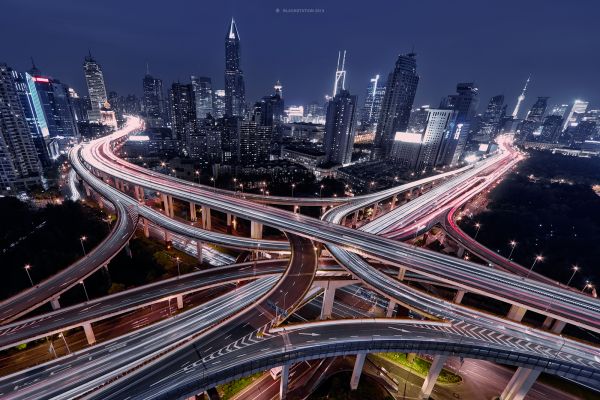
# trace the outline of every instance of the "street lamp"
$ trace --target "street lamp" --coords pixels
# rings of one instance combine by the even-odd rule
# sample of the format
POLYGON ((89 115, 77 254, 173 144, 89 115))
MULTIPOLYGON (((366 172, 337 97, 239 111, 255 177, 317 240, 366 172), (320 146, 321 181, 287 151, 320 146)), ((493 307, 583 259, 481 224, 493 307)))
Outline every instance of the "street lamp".
POLYGON ((480 230, 481 226, 481 224, 480 223, 476 223, 475 226, 477 228, 474 238, 476 240, 480 230))
POLYGON ((526 276, 526 278, 528 278, 534 267, 538 261, 543 261, 543 257, 541 255, 537 255, 539 256, 536 256, 533 263, 528 272, 526 276))
POLYGON ((573 272, 569 279, 567 283, 567 287, 569 286, 572 280, 579 269, 579 267, 575 265, 575 266, 572 267, 573 272))
POLYGON ((211 181, 213 184, 213 188, 215 192, 216 190, 216 181, 214 177, 211 177, 211 181))
POLYGON ((87 237, 85 236, 81 236, 80 239, 81 246, 83 251, 84 257, 87 256, 86 251, 84 245, 84 243, 83 242, 87 240, 87 237))
POLYGON ((320 186, 319 195, 322 199, 322 191, 324 187, 324 185, 322 183, 320 186))
POLYGON ((31 265, 27 264, 24 267, 24 268, 27 274, 30 281, 32 288, 34 285, 32 279, 30 275, 29 270, 31 267, 31 265))
POLYGON ((296 183, 292 183, 291 186, 292 197, 294 197, 294 189, 296 185, 294 184, 296 183))
POLYGON ((511 260, 512 255, 517 244, 517 242, 513 240, 512 239, 509 243, 511 247, 511 250, 508 258, 511 260))
POLYGON ((200 172, 199 170, 195 170, 195 174, 198 180, 199 185, 200 183, 200 172))
POLYGON ((87 301, 89 302, 90 299, 89 298, 85 285, 83 280, 82 279, 79 283, 82 285, 87 301))
POLYGON ((62 332, 59 335, 59 336, 63 341, 65 345, 66 349, 69 355, 71 352, 68 345, 65 337, 62 332))
POLYGON ((593 288, 593 285, 588 281, 586 281, 586 283, 582 289, 580 293, 583 293, 586 289, 591 288, 593 288))
POLYGON ((178 274, 178 278, 180 278, 180 257, 176 257, 175 259, 176 261, 178 274))
POLYGON ((244 193, 244 188, 243 183, 240 183, 239 187, 240 185, 242 196, 244 193))

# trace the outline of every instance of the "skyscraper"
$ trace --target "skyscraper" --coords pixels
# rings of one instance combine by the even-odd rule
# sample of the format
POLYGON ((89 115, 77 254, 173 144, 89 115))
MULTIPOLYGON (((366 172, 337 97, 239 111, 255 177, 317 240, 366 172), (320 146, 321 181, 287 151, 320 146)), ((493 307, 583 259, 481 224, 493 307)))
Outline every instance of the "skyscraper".
POLYGON ((284 107, 284 101, 282 95, 282 85, 278 80, 274 87, 274 94, 269 96, 264 96, 259 102, 255 103, 254 119, 262 125, 267 126, 283 123, 284 107))
POLYGON ((239 136, 239 145, 240 163, 245 166, 254 166, 268 162, 270 157, 270 148, 273 130, 273 126, 264 126, 255 121, 242 121, 240 125, 239 136))
POLYGON ((485 111, 481 118, 481 119, 477 133, 476 138, 479 142, 490 142, 500 131, 502 118, 503 118, 506 112, 506 105, 504 105, 504 95, 496 95, 491 98, 485 111))
POLYGON ((196 115, 199 120, 206 118, 209 114, 214 117, 215 113, 214 109, 213 92, 211 79, 207 77, 201 77, 191 76, 191 80, 195 95, 196 111, 196 115))
POLYGON ((530 80, 530 76, 529 75, 525 84, 521 94, 518 97, 518 99, 512 114, 514 120, 518 118, 518 113, 523 101, 525 100, 525 96, 528 84, 529 84, 530 80))
POLYGON ((475 115, 479 101, 479 94, 477 85, 473 82, 457 84, 456 94, 450 95, 443 100, 439 108, 446 109, 450 109, 456 111, 456 123, 453 130, 445 133, 437 162, 437 165, 455 165, 459 162, 470 134, 473 118, 475 115))
POLYGON ((85 58, 83 66, 89 95, 90 107, 88 111, 88 120, 91 122, 101 123, 102 119, 100 110, 108 99, 102 70, 100 66, 90 53, 85 58))
POLYGON ((548 105, 548 101, 549 97, 538 97, 536 101, 531 108, 526 117, 526 119, 532 121, 541 122, 546 111, 548 105))
POLYGON ((426 127, 429 113, 430 107, 429 105, 424 105, 416 109, 412 110, 411 113, 407 130, 408 132, 417 133, 423 133, 426 127))
POLYGON ((538 98, 531 108, 527 114, 524 120, 520 123, 518 128, 519 138, 522 141, 534 139, 533 138, 534 133, 538 134, 539 130, 542 125, 542 121, 547 107, 549 97, 538 97, 538 98))
POLYGON ((221 90, 215 90, 214 93, 214 104, 215 118, 222 118, 225 114, 226 105, 225 98, 225 90, 219 89, 221 90))
POLYGON ((585 114, 586 111, 589 104, 587 101, 575 100, 568 115, 565 119, 563 127, 563 132, 570 126, 574 126, 578 123, 578 118, 585 114))
POLYGON ((328 104, 325 129, 324 147, 325 149, 327 162, 334 164, 347 164, 351 161, 355 132, 355 120, 356 96, 351 96, 347 90, 340 90, 328 104))
POLYGON ((69 93, 69 87, 57 80, 46 76, 37 75, 30 78, 29 82, 31 92, 35 91, 40 102, 41 107, 44 113, 47 126, 50 137, 61 139, 63 145, 67 145, 77 139, 79 135, 77 128, 75 116, 69 93))
POLYGON ((164 127, 164 120, 165 116, 163 92, 163 83, 161 79, 153 77, 148 70, 143 79, 143 101, 144 111, 147 118, 146 121, 149 127, 156 128, 164 127))
POLYGON ((462 127, 456 127, 457 111, 450 109, 429 109, 428 114, 427 125, 422 139, 420 151, 416 164, 416 169, 420 170, 433 167, 437 164, 437 160, 440 158, 442 141, 450 132, 454 132, 460 136, 462 127))
POLYGON ((340 91, 345 89, 345 82, 346 76, 345 65, 346 51, 344 50, 342 56, 342 51, 338 52, 338 57, 335 76, 332 97, 335 97, 340 91))
POLYGON ((377 75, 371 79, 366 93, 365 100, 360 119, 362 131, 375 131, 377 127, 378 119, 380 115, 382 102, 385 92, 385 82, 380 81, 380 75, 377 75))
POLYGON ((387 158, 391 151, 396 132, 401 131, 406 131, 419 79, 416 70, 416 54, 411 53, 404 55, 400 55, 397 60, 394 69, 389 75, 386 85, 386 90, 384 95, 374 143, 372 158, 387 158))
POLYGON ((18 73, 10 68, 5 64, 0 64, 0 192, 6 192, 26 188, 31 185, 37 185, 41 183, 41 166, 36 149, 15 84, 18 73))
POLYGON ((196 131, 196 116, 195 97, 192 85, 190 84, 173 83, 170 92, 171 118, 171 123, 173 138, 182 142, 185 149, 189 151, 189 147, 191 143, 191 135, 196 131))
POLYGON ((229 116, 243 116, 245 108, 245 87, 243 75, 241 68, 241 56, 240 39, 235 21, 232 18, 225 40, 225 113, 229 116))
POLYGON ((561 132, 561 128, 563 120, 562 116, 558 115, 548 115, 544 120, 542 125, 541 130, 540 140, 547 143, 557 143, 561 132))

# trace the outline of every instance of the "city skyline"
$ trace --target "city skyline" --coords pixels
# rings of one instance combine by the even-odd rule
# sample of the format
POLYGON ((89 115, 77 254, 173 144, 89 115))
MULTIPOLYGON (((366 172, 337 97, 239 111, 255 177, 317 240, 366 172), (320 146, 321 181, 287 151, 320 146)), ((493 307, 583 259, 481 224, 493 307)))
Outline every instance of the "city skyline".
MULTIPOLYGON (((281 3, 269 2, 253 7, 242 4, 226 7, 207 6, 201 10, 206 16, 202 23, 184 29, 170 26, 166 21, 156 22, 166 30, 147 29, 148 20, 141 22, 133 21, 131 30, 125 35, 119 20, 133 11, 125 7, 121 16, 114 19, 114 29, 97 34, 88 28, 105 22, 89 16, 102 14, 82 10, 69 2, 60 2, 46 9, 42 4, 39 15, 70 19, 68 32, 58 29, 47 32, 44 24, 31 23, 29 33, 65 43, 49 55, 42 42, 33 40, 24 46, 7 45, 10 57, 4 61, 18 70, 30 69, 30 55, 44 74, 58 78, 82 92, 86 87, 80 72, 81 59, 90 51, 102 65, 108 89, 122 95, 142 93, 139 83, 148 62, 152 75, 163 80, 167 88, 172 82, 189 80, 190 75, 211 77, 215 89, 225 88, 222 76, 224 51, 222 40, 231 17, 235 17, 243 44, 243 67, 247 90, 246 100, 249 104, 269 93, 274 82, 280 80, 285 88, 287 104, 306 104, 312 101, 324 101, 324 94, 330 94, 337 52, 340 48, 347 49, 348 90, 358 95, 361 103, 370 78, 377 74, 386 78, 393 66, 392 60, 415 47, 421 78, 414 105, 435 104, 460 81, 474 81, 478 83, 484 101, 495 95, 503 94, 511 110, 528 75, 532 75, 527 97, 520 110, 528 109, 537 96, 550 96, 550 104, 570 103, 579 98, 595 103, 600 102, 600 95, 586 87, 599 63, 589 51, 593 34, 582 35, 577 25, 570 30, 557 31, 552 24, 558 21, 563 4, 546 11, 529 34, 540 38, 537 47, 518 45, 510 29, 498 35, 486 36, 487 46, 480 43, 482 39, 464 32, 441 35, 437 15, 430 22, 407 33, 411 20, 398 25, 388 24, 388 30, 398 29, 398 40, 388 41, 386 30, 387 13, 377 14, 378 22, 370 16, 361 17, 368 29, 360 31, 361 37, 334 32, 323 35, 328 25, 341 23, 340 14, 358 13, 360 7, 341 8, 340 4, 324 5, 322 11, 308 14, 284 13, 281 3), (294 55, 302 53, 321 61, 298 67, 294 55), (548 63, 548 45, 555 46, 558 54, 561 48, 567 57, 555 57, 548 63), (310 31, 293 28, 317 21, 310 31), (257 13, 267 17, 263 24, 254 23, 257 13), (177 43, 168 45, 163 40, 178 37, 177 43), (177 62, 166 62, 174 51, 177 62), (452 58, 452 63, 438 61, 452 58), (279 30, 284 35, 272 35, 279 30), (372 43, 387 43, 381 47, 372 43), (202 54, 215 54, 207 58, 202 54)), ((464 5, 448 9, 449 16, 455 18, 477 12, 477 7, 464 5)), ((535 12, 533 3, 512 17, 517 25, 535 12)), ((16 3, 8 3, 9 9, 18 16, 25 9, 16 3)), ((425 10, 413 5, 404 5, 406 12, 420 13, 425 10)), ((494 17, 485 29, 499 29, 494 17)), ((486 13, 507 13, 492 6, 486 13)), ((389 5, 394 11, 400 5, 389 5)), ((38 13, 27 18, 38 19, 38 13)), ((473 19, 472 23, 484 23, 473 19)))

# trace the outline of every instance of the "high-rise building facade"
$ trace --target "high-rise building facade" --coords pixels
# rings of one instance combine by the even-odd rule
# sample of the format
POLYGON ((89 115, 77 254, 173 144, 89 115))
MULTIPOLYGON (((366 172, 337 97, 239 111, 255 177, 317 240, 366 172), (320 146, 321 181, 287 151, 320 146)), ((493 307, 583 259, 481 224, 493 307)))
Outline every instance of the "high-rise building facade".
POLYGON ((459 161, 464 151, 470 132, 479 101, 479 94, 477 85, 474 82, 458 83, 456 94, 450 95, 443 100, 440 108, 445 109, 450 109, 456 111, 456 123, 453 130, 446 132, 443 139, 442 144, 436 165, 456 165, 459 161))
POLYGON ((572 126, 576 126, 579 118, 585 114, 588 106, 590 102, 579 100, 575 100, 570 110, 568 115, 565 119, 563 126, 563 131, 572 126))
POLYGON ((419 79, 416 69, 416 54, 412 53, 404 55, 400 55, 397 60, 394 69, 389 75, 387 81, 376 132, 372 158, 387 158, 391 151, 396 132, 402 131, 406 131, 419 79))
POLYGON ((544 116, 548 105, 548 101, 549 97, 538 97, 536 101, 531 108, 526 117, 526 119, 531 121, 542 122, 544 116))
POLYGON ((363 108, 361 112, 360 123, 360 127, 361 131, 368 131, 373 132, 376 130, 385 91, 385 83, 381 80, 380 75, 376 75, 375 77, 371 78, 366 94, 363 108))
POLYGON ((540 141, 547 143, 557 143, 560 136, 563 119, 561 115, 548 115, 544 120, 541 128, 540 141))
POLYGON ((224 117, 226 109, 225 103, 225 90, 219 89, 221 90, 215 90, 214 93, 214 106, 215 118, 220 118, 224 117))
POLYGON ((215 116, 213 93, 211 78, 191 76, 191 80, 195 95, 196 109, 196 115, 199 120, 206 118, 208 115, 215 116))
POLYGON ((36 92, 43 110, 50 137, 59 138, 64 141, 73 142, 77 140, 79 136, 74 112, 69 93, 69 87, 57 80, 52 78, 38 75, 39 76, 32 76, 29 82, 34 84, 29 89, 36 92))
POLYGON ((326 159, 328 163, 339 165, 347 164, 351 162, 355 133, 356 96, 352 96, 347 90, 340 90, 328 104, 325 128, 324 147, 326 154, 326 159))
POLYGON ((506 113, 506 105, 504 105, 504 95, 496 95, 491 98, 486 109, 481 118, 475 139, 480 142, 488 142, 494 139, 498 134, 500 132, 502 120, 506 113))
POLYGON ((26 119, 22 104, 17 91, 15 81, 18 77, 18 73, 4 64, 0 64, 0 192, 11 192, 41 183, 41 165, 31 132, 26 119))
POLYGON ((195 95, 191 84, 173 83, 170 92, 171 120, 171 125, 173 138, 182 142, 185 149, 189 151, 189 147, 191 142, 191 135, 196 131, 196 118, 195 95))
POLYGON ((519 124, 517 132, 521 141, 532 140, 534 135, 538 135, 541 129, 542 123, 547 107, 549 97, 538 97, 535 103, 534 103, 523 121, 519 124))
POLYGON ((266 163, 270 158, 270 149, 273 130, 273 126, 265 126, 261 125, 257 122, 249 120, 251 121, 242 121, 240 124, 239 135, 239 151, 240 163, 245 166, 254 166, 266 163))
POLYGON ((434 167, 439 163, 440 155, 444 156, 441 149, 443 138, 453 132, 459 136, 463 127, 457 127, 457 116, 458 112, 452 109, 430 109, 428 113, 427 125, 424 131, 418 158, 416 164, 416 169, 421 170, 434 167))
POLYGON ((99 123, 102 121, 101 110, 108 98, 102 70, 100 66, 90 53, 85 59, 83 65, 85 77, 89 95, 90 107, 88 111, 88 120, 91 122, 95 122, 99 123))
POLYGON ((417 133, 423 133, 426 127, 429 113, 430 107, 429 105, 424 105, 416 109, 412 110, 411 113, 407 130, 408 132, 417 133))
POLYGON ((225 40, 225 113, 229 116, 243 116, 245 108, 245 86, 243 74, 241 67, 241 48, 239 35, 235 21, 232 18, 225 40))
POLYGON ((165 126, 165 108, 163 92, 163 83, 161 79, 152 76, 148 72, 143 79, 143 101, 144 113, 146 117, 146 122, 150 128, 160 128, 165 126))

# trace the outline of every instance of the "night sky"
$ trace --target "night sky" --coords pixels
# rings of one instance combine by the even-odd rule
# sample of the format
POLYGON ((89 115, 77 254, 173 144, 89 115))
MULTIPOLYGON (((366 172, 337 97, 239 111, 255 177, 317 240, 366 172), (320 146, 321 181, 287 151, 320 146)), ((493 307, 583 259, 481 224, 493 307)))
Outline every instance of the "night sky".
POLYGON ((481 111, 491 95, 504 93, 511 109, 528 74, 533 74, 526 107, 538 96, 551 96, 550 104, 568 102, 581 98, 591 101, 593 106, 600 106, 599 76, 600 70, 600 2, 591 0, 508 0, 500 1, 478 0, 431 1, 401 0, 269 0, 239 1, 171 0, 167 1, 113 0, 57 0, 51 1, 3 0, 0 61, 20 70, 29 69, 31 56, 43 72, 72 85, 82 94, 86 93, 81 63, 89 48, 102 65, 108 89, 123 94, 141 94, 141 82, 147 61, 153 75, 162 78, 166 88, 174 81, 188 81, 191 74, 212 77, 215 88, 223 88, 224 38, 231 15, 235 17, 242 42, 242 61, 249 102, 271 92, 276 79, 282 80, 287 105, 322 99, 332 88, 338 49, 347 49, 347 88, 362 99, 370 77, 377 73, 387 77, 398 54, 409 52, 414 44, 421 79, 414 104, 438 104, 442 96, 452 93, 458 81, 477 81, 482 95, 481 111), (303 13, 284 12, 286 8, 319 8, 322 12, 303 13))

